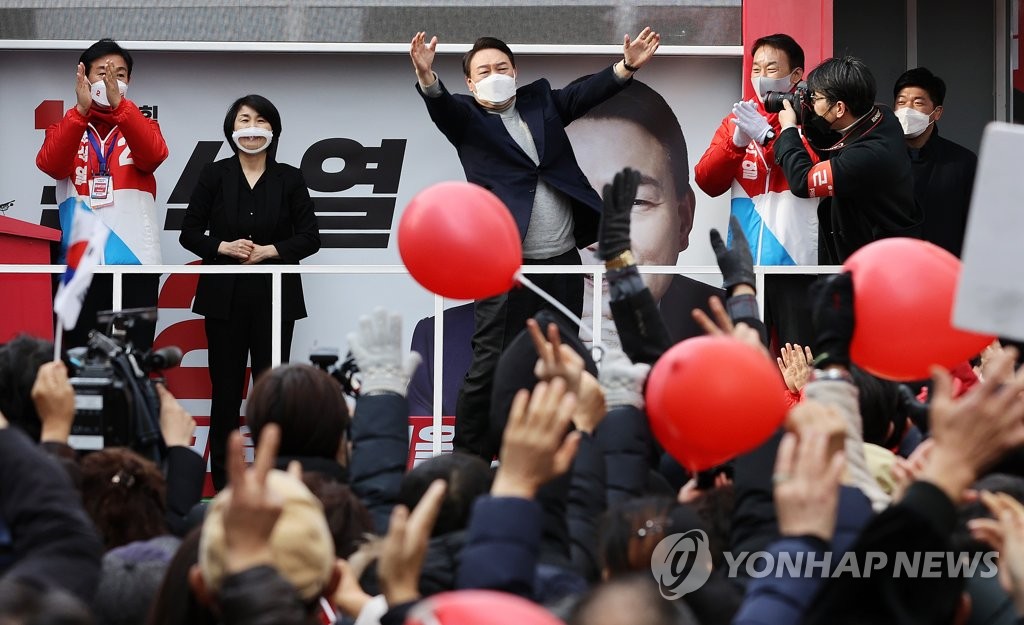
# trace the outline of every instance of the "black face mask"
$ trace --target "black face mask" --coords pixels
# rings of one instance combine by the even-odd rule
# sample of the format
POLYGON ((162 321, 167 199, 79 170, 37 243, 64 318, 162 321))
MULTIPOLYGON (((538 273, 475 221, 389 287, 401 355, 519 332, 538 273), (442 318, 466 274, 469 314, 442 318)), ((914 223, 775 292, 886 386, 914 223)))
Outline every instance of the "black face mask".
POLYGON ((813 109, 813 107, 808 107, 804 114, 803 127, 803 133, 811 147, 818 151, 827 151, 838 143, 842 139, 842 134, 832 129, 830 123, 823 117, 818 115, 813 109))

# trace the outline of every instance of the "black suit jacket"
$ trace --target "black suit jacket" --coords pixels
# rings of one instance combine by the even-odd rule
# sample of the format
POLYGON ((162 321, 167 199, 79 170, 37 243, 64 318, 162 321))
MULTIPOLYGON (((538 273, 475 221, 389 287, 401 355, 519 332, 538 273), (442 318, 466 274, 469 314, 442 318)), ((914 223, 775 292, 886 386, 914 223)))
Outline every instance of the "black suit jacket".
POLYGON ((569 123, 585 114, 592 108, 622 90, 629 82, 619 83, 612 68, 607 69, 561 89, 552 89, 548 81, 542 79, 519 88, 516 93, 515 106, 531 131, 541 163, 537 166, 508 133, 499 115, 488 112, 467 95, 449 93, 439 81, 442 92, 439 97, 428 97, 417 87, 423 97, 432 120, 457 150, 468 181, 490 190, 506 204, 517 224, 521 238, 525 236, 530 220, 538 178, 565 194, 571 199, 575 226, 574 235, 578 249, 595 242, 602 201, 580 169, 564 129, 569 123))
MULTIPOLYGON (((266 212, 257 216, 252 232, 242 232, 238 217, 238 192, 243 176, 239 159, 235 156, 208 164, 202 171, 187 208, 179 240, 183 247, 199 256, 205 265, 238 265, 241 261, 217 253, 220 242, 248 238, 258 245, 275 245, 281 258, 263 262, 269 264, 295 264, 319 250, 320 242, 314 207, 302 174, 297 168, 268 160, 265 176, 266 212)), ((237 275, 200 275, 192 311, 212 318, 228 319, 237 275)), ((287 321, 303 318, 306 314, 300 276, 295 274, 284 274, 282 282, 282 318, 287 321)))

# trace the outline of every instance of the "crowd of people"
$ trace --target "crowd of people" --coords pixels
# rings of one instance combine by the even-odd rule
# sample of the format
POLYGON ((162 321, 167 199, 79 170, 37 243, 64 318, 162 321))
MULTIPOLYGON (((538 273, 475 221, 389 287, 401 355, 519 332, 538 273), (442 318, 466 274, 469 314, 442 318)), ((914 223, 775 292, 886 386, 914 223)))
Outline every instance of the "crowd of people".
MULTIPOLYGON (((586 182, 565 127, 619 93, 637 92, 632 76, 658 48, 657 32, 624 39, 624 60, 561 91, 542 80, 517 89, 513 53, 499 39, 479 39, 463 61, 470 96, 450 95, 431 68, 436 41, 417 33, 410 50, 420 92, 435 124, 460 153, 469 179, 495 191, 517 218, 527 262, 575 263, 586 247, 605 263, 610 314, 619 341, 597 361, 570 319, 519 293, 476 303, 472 359, 457 410, 457 450, 408 468, 410 387, 421 357, 403 345, 401 314, 378 309, 347 336, 361 377, 352 411, 339 381, 309 364, 267 365, 269 315, 258 309, 269 296, 262 281, 212 274, 196 296, 197 311, 206 315, 216 410, 224 411, 211 455, 218 495, 201 500, 205 460, 190 449, 196 422, 168 390, 158 385, 163 453, 158 464, 125 447, 79 452, 69 447, 77 400, 66 368, 46 341, 21 336, 0 347, 0 623, 149 624, 376 623, 636 625, 846 623, 1024 623, 1024 372, 1015 369, 1020 353, 996 343, 952 372, 936 367, 927 383, 902 384, 873 377, 850 358, 855 327, 854 278, 847 272, 777 289, 776 298, 798 293, 806 310, 779 305, 771 328, 759 316, 755 262, 814 262, 794 250, 780 206, 825 262, 840 262, 871 240, 898 235, 926 236, 933 211, 914 198, 936 192, 918 176, 945 176, 947 156, 972 167, 970 159, 936 135, 945 85, 926 69, 907 72, 893 90, 898 112, 874 103, 874 78, 856 58, 829 59, 803 77, 803 52, 782 34, 753 45, 755 102, 738 102, 697 168, 696 183, 718 191, 754 180, 724 239, 716 229, 708 236, 723 277, 721 293, 687 314, 697 329, 734 342, 778 372, 776 391, 789 408, 782 426, 755 447, 713 467, 697 467, 666 452, 654 437, 644 391, 653 366, 681 339, 666 320, 663 285, 642 280, 634 250, 638 201, 666 207, 674 246, 688 244, 693 207, 688 178, 654 177, 644 167, 608 173, 600 195, 586 182), (242 435, 231 426, 249 352, 257 375, 245 409, 255 460, 246 467, 242 435), (801 340, 773 349, 792 314, 800 317, 801 340), (764 102, 772 92, 792 95, 770 114, 764 102)), ((318 247, 315 220, 298 170, 275 162, 272 141, 280 136, 281 117, 267 99, 249 95, 232 104, 223 125, 236 154, 205 169, 187 211, 181 242, 208 261, 223 264, 299 261, 318 247)), ((79 103, 47 137, 39 162, 53 163, 75 132, 87 143, 93 85, 103 93, 102 113, 117 122, 141 126, 115 77, 130 77, 131 59, 102 41, 78 69, 79 103)), ((97 210, 106 206, 112 154, 97 148, 100 169, 79 182, 97 210)), ((553 277, 549 288, 575 312, 583 282, 553 277)), ((611 129, 645 130, 641 123, 604 110, 611 129)), ((305 314, 298 280, 283 328, 305 314)), ((741 390, 746 382, 726 365, 714 373, 741 390)), ((120 145, 108 120, 102 141, 120 145)), ((649 133, 675 159, 686 155, 649 133)), ((714 425, 715 412, 690 417, 714 425)))

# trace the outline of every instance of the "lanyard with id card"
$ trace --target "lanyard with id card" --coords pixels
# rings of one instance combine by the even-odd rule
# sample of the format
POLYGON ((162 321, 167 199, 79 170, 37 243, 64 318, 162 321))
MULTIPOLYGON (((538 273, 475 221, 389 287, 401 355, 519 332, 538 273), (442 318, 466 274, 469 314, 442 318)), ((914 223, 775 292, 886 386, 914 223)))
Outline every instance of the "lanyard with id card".
POLYGON ((99 163, 99 172, 92 175, 89 180, 90 204, 92 209, 106 208, 113 205, 113 181, 108 166, 108 162, 117 144, 119 133, 115 131, 109 138, 108 148, 105 154, 101 149, 97 140, 92 133, 86 133, 99 163))

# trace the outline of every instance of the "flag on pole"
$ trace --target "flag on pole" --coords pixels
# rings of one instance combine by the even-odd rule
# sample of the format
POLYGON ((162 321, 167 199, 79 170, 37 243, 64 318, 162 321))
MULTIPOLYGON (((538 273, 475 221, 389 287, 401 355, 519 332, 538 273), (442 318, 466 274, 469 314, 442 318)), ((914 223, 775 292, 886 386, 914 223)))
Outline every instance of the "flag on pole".
POLYGON ((109 234, 109 228, 79 199, 74 208, 71 237, 67 252, 67 269, 61 280, 54 302, 54 311, 66 331, 76 326, 83 302, 92 279, 94 268, 102 263, 104 247, 109 234))

